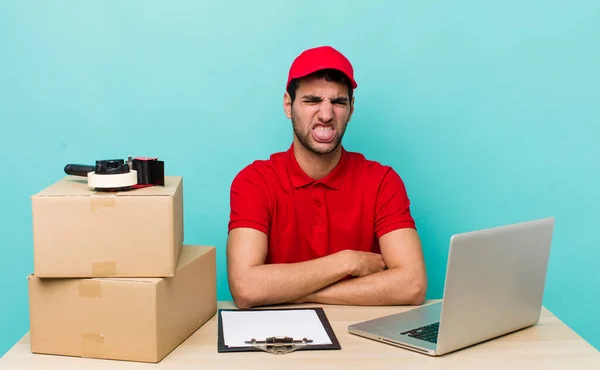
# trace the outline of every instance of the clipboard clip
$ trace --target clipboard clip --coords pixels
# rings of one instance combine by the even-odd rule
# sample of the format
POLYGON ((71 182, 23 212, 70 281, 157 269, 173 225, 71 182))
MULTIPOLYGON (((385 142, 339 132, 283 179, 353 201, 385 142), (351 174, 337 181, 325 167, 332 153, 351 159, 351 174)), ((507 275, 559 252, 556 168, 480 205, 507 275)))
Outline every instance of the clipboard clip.
POLYGON ((249 341, 245 341, 246 344, 249 344, 253 347, 264 351, 270 353, 280 355, 289 353, 306 346, 314 341, 306 338, 299 340, 295 340, 291 337, 285 337, 269 337, 263 341, 259 341, 253 338, 249 341))

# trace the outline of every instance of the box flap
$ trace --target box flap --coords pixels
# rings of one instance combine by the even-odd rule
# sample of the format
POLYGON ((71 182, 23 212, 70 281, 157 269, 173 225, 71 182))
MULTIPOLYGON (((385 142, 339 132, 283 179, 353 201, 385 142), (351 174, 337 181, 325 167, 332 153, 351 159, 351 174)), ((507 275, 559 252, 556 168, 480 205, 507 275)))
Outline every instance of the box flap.
POLYGON ((156 284, 157 284, 163 279, 161 278, 119 278, 109 277, 107 278, 90 278, 90 280, 110 281, 113 282, 134 283, 156 284))
MULTIPOLYGON (((154 284, 158 284, 164 278, 118 278, 111 277, 107 278, 53 278, 48 280, 57 282, 62 280, 93 281, 107 281, 114 282, 131 283, 154 284)), ((40 279, 34 274, 30 274, 27 276, 27 280, 40 279)))
POLYGON ((51 185, 34 195, 33 197, 52 196, 92 196, 96 195, 101 196, 173 196, 176 192, 182 181, 182 176, 165 176, 165 186, 153 186, 126 191, 116 192, 98 192, 88 187, 87 182, 87 178, 79 176, 65 176, 64 178, 51 185))

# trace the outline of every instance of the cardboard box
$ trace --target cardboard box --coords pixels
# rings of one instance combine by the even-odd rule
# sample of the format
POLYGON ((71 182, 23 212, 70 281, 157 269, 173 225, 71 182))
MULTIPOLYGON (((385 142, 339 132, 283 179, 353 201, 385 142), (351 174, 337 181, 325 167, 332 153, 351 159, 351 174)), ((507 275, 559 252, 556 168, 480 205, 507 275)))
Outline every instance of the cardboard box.
POLYGON ((34 256, 34 274, 39 278, 54 277, 76 278, 81 277, 173 277, 183 242, 183 177, 165 177, 165 186, 156 186, 119 192, 97 192, 88 188, 86 177, 68 176, 31 197, 32 209, 34 256))
POLYGON ((30 274, 29 279, 31 352, 35 353, 145 362, 159 362, 214 315, 217 309, 216 296, 216 255, 214 247, 187 246, 183 247, 175 276, 167 278, 97 278, 75 279, 41 279, 30 274))

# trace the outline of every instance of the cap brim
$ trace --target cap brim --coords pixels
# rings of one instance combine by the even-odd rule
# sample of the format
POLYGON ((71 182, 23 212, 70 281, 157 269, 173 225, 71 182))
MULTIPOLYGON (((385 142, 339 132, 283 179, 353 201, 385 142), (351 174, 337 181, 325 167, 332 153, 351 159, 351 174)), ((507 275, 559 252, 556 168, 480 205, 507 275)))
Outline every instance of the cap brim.
POLYGON ((291 80, 305 77, 311 74, 321 70, 327 69, 331 69, 336 70, 342 73, 348 78, 351 83, 352 90, 357 88, 357 84, 355 80, 345 72, 342 70, 336 67, 326 66, 317 66, 319 67, 312 68, 308 70, 306 70, 299 74, 291 76, 291 78, 288 82, 286 86, 286 88, 288 87, 291 81, 291 80))

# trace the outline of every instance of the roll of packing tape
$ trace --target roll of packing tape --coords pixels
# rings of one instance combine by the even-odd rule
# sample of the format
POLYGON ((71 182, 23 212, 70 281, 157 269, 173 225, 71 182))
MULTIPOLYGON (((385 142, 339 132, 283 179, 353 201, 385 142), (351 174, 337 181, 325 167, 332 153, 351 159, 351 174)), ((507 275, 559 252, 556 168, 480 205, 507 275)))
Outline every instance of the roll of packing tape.
POLYGON ((105 189, 128 187, 136 185, 138 180, 137 175, 137 171, 133 170, 127 173, 117 174, 97 174, 93 172, 89 172, 87 175, 88 181, 88 185, 90 188, 105 189))

